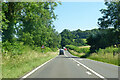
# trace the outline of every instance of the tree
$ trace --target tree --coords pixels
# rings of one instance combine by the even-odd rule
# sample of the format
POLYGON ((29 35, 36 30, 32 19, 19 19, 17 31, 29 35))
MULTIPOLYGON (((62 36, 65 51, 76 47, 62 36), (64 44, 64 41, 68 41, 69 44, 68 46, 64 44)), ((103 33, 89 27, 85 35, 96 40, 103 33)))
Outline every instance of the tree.
POLYGON ((91 52, 95 52, 95 51, 100 49, 98 48, 105 49, 106 47, 113 46, 116 44, 116 38, 117 38, 115 33, 114 32, 113 33, 114 29, 101 29, 100 31, 94 34, 91 34, 87 39, 87 44, 91 46, 90 50, 91 52), (113 38, 114 38, 114 39, 113 40, 113 38))
POLYGON ((73 39, 74 37, 70 31, 71 30, 65 29, 60 33, 62 38, 61 41, 61 46, 64 47, 65 45, 69 45, 72 44, 73 39))
POLYGON ((2 35, 3 42, 10 41, 8 42, 12 43, 14 42, 14 38, 16 38, 17 41, 24 42, 24 44, 31 45, 31 46, 33 45, 40 46, 44 45, 50 47, 57 47, 58 43, 59 45, 58 34, 54 29, 53 21, 56 19, 56 16, 54 12, 55 7, 60 3, 54 2, 21 2, 3 2, 2 13, 3 18, 2 21, 3 28, 2 26, 3 36, 2 35), (51 43, 49 42, 50 40, 51 42, 51 43), (56 44, 54 43, 55 41, 56 43, 56 44), (51 44, 52 43, 54 44, 51 44))
POLYGON ((107 7, 107 9, 102 9, 100 10, 101 14, 103 14, 102 18, 99 18, 98 20, 98 24, 100 28, 105 29, 110 27, 114 28, 114 29, 113 33, 116 35, 113 35, 117 37, 113 38, 110 39, 114 39, 114 40, 116 43, 116 45, 120 44, 120 1, 112 2, 113 1, 109 2, 105 2, 105 4, 107 7))
POLYGON ((107 7, 107 9, 102 9, 100 10, 101 14, 103 14, 102 18, 100 18, 98 19, 98 23, 101 29, 102 27, 104 29, 110 27, 114 27, 116 29, 120 29, 120 1, 116 2, 111 2, 113 1, 109 2, 105 2, 105 4, 107 7))

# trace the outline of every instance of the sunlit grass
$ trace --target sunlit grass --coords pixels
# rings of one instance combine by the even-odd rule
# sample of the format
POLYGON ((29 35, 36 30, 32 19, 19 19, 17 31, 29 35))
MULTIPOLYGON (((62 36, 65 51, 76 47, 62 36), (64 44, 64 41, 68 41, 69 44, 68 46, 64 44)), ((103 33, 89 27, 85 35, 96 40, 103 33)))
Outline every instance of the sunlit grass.
POLYGON ((98 61, 100 61, 112 64, 117 65, 118 65, 118 55, 117 53, 114 57, 112 53, 98 54, 94 53, 92 54, 87 58, 92 59, 98 61))
POLYGON ((25 49, 25 54, 12 56, 13 57, 9 56, 11 55, 3 56, 2 69, 2 77, 5 78, 17 78, 21 77, 33 69, 47 61, 56 56, 58 52, 52 52, 44 53, 40 53, 31 49, 28 47, 26 48, 25 49))
POLYGON ((80 57, 85 55, 85 53, 79 53, 73 50, 68 50, 72 55, 80 57))
MULTIPOLYGON (((119 52, 120 54, 120 48, 109 47, 105 49, 100 49, 95 53, 90 53, 92 54, 88 53, 81 48, 79 49, 78 50, 75 46, 71 47, 73 46, 70 46, 70 50, 69 51, 72 55, 80 57, 82 57, 87 54, 91 54, 90 55, 86 57, 86 58, 94 60, 108 63, 120 66, 120 64, 118 58, 120 56, 119 52), (73 48, 75 47, 76 49, 73 48), (81 51, 76 51, 79 50, 81 51)), ((84 49, 86 50, 89 48, 84 49)))

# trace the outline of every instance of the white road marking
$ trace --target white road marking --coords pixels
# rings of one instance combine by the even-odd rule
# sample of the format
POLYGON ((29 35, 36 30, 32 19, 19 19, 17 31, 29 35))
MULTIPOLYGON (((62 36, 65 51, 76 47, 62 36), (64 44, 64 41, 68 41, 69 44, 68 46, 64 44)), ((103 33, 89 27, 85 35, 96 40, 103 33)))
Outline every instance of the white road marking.
POLYGON ((80 66, 78 63, 77 66, 80 66))
POLYGON ((87 71, 86 73, 89 75, 93 75, 91 73, 87 71))
POLYGON ((18 80, 23 80, 32 74, 43 66, 49 62, 56 58, 56 57, 52 59, 51 59, 48 61, 39 66, 27 74, 18 80))
POLYGON ((74 59, 73 60, 79 64, 84 67, 88 70, 95 74, 97 76, 104 80, 108 80, 107 79, 93 70, 83 64, 78 61, 74 59))
POLYGON ((67 57, 69 57, 65 54, 63 54, 67 57))

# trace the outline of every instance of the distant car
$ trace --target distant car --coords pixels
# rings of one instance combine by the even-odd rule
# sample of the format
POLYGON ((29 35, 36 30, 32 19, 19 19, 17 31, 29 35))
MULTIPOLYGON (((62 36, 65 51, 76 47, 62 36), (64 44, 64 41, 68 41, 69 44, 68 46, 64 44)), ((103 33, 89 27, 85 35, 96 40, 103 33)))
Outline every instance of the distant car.
POLYGON ((61 49, 60 48, 59 55, 64 55, 64 51, 65 50, 61 49))
POLYGON ((66 50, 67 50, 67 48, 63 49, 66 50))

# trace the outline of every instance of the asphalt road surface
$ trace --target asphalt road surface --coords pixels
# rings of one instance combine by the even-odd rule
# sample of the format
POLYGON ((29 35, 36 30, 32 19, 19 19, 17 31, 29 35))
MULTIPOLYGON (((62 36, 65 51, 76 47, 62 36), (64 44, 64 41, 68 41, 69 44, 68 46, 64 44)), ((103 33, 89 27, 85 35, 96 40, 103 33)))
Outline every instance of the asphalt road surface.
POLYGON ((110 64, 105 63, 96 61, 83 58, 79 58, 72 55, 67 51, 65 51, 65 55, 59 55, 55 58, 48 62, 44 65, 31 74, 26 77, 27 78, 66 78, 64 79, 71 78, 80 78, 85 79, 85 78, 89 80, 89 79, 94 80, 94 79, 105 80, 118 80, 118 66, 117 66, 110 64))

